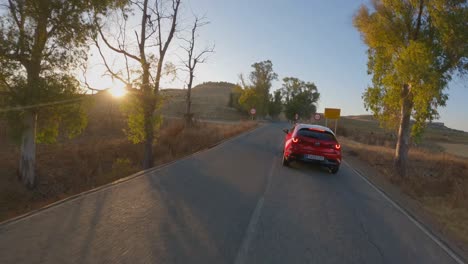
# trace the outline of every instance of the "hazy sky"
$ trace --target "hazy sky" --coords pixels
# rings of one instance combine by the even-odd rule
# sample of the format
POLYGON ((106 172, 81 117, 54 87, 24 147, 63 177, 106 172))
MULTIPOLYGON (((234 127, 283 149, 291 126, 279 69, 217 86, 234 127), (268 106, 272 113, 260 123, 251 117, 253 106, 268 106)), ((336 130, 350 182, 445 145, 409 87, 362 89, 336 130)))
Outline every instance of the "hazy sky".
MULTIPOLYGON (((357 31, 352 25, 352 17, 360 5, 370 1, 346 0, 240 0, 232 1, 210 0, 192 0, 184 6, 186 18, 192 13, 206 15, 211 23, 200 32, 199 45, 215 42, 217 52, 211 56, 207 64, 200 65, 197 70, 196 83, 208 81, 226 81, 236 83, 240 73, 248 74, 252 63, 268 59, 273 62, 274 68, 280 78, 291 76, 316 83, 321 95, 318 111, 322 111, 326 107, 342 108, 342 115, 366 114, 361 97, 362 93, 370 83, 370 78, 367 74, 367 66, 366 47, 361 40, 357 31)), ((468 104, 464 101, 468 100, 468 85, 457 78, 449 87, 449 97, 448 106, 440 111, 442 122, 451 127, 468 131, 468 104)), ((178 88, 183 86, 182 80, 170 83, 166 81, 164 86, 178 88)), ((177 60, 174 54, 181 50, 173 48, 171 58, 177 60)), ((273 89, 281 88, 281 81, 274 83, 273 89)), ((185 19, 180 23, 186 23, 190 21, 185 19)), ((185 79, 181 74, 180 79, 185 79)))

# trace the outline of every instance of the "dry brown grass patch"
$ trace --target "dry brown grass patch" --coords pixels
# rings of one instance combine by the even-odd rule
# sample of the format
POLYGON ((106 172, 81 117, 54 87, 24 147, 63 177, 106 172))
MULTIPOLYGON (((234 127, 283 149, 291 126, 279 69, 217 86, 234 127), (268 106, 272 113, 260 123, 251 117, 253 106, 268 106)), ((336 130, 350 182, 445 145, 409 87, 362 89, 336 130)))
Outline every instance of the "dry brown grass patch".
MULTIPOLYGON (((0 210, 0 221, 10 218, 72 195, 103 185, 134 173, 141 169, 142 151, 144 147, 131 143, 119 133, 111 134, 102 133, 98 134, 89 131, 76 140, 50 145, 39 145, 37 152, 37 162, 38 184, 34 190, 28 190, 17 180, 16 173, 18 153, 17 149, 13 147, 4 148, 0 149, 0 210)), ((248 122, 229 124, 197 123, 192 127, 186 127, 183 122, 178 120, 165 122, 158 133, 154 150, 155 160, 155 165, 163 164, 212 146, 222 140, 233 136, 255 127, 256 123, 248 122)))

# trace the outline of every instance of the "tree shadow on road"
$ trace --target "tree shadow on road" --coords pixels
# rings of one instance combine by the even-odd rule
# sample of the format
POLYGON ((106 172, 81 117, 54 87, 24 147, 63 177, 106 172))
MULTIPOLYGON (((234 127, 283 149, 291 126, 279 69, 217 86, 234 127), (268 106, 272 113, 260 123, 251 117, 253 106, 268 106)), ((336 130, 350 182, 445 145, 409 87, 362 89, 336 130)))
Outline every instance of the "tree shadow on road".
MULTIPOLYGON (((148 234, 151 239, 163 239, 165 252, 156 252, 158 256, 164 254, 170 263, 231 263, 235 257, 242 240, 258 197, 254 194, 244 192, 236 185, 241 183, 242 179, 231 173, 218 174, 206 171, 203 164, 190 160, 172 170, 171 175, 148 177, 149 183, 154 191, 153 196, 156 202, 160 204, 168 215, 160 224, 159 236, 155 238, 152 234, 148 234)), ((160 251, 160 248, 155 248, 156 251, 160 251)))

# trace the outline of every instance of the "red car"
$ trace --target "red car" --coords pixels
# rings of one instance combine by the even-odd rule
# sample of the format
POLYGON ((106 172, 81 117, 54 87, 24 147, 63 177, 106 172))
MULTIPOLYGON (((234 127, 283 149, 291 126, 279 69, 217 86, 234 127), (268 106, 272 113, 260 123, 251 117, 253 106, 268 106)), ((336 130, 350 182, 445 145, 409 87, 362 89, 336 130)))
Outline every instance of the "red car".
POLYGON ((296 124, 291 130, 283 129, 286 134, 284 146, 283 163, 284 166, 289 166, 291 161, 300 161, 319 164, 325 167, 329 168, 330 172, 334 174, 338 172, 342 159, 341 150, 341 146, 337 140, 333 131, 326 127, 317 125, 301 124, 296 124))

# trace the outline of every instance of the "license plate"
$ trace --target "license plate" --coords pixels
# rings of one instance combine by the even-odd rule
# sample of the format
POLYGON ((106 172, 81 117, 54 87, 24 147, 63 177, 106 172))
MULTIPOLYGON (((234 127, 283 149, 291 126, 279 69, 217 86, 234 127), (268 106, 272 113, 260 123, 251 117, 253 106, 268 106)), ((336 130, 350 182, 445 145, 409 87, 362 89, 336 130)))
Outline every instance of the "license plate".
POLYGON ((306 157, 305 155, 306 159, 314 160, 323 161, 324 159, 324 157, 323 156, 311 155, 306 155, 306 157))

